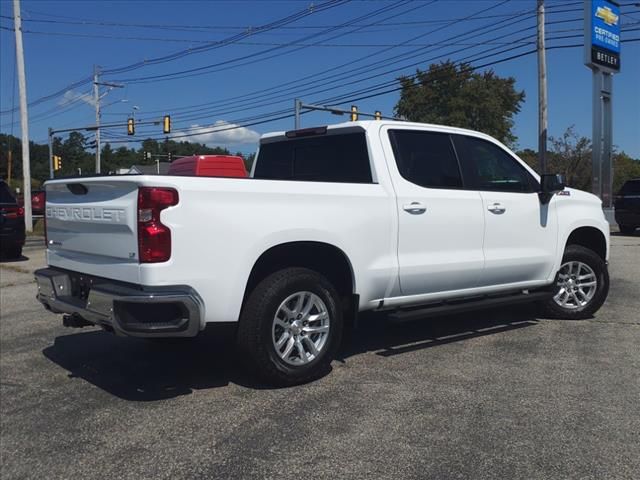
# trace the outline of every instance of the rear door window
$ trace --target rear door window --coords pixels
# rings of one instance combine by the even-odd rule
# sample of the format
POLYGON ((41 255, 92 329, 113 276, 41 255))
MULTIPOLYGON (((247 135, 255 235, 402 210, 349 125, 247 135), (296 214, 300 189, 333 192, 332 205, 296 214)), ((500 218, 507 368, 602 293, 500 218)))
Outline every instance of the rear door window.
POLYGON ((396 162, 400 175, 411 183, 428 188, 459 189, 463 187, 462 178, 458 162, 449 135, 444 133, 414 130, 390 130, 389 135, 396 162))
POLYGON ((259 151, 254 177, 260 179, 310 181, 314 182, 372 183, 372 176, 366 139, 364 131, 341 134, 332 134, 310 137, 285 140, 262 144, 259 151))
POLYGON ((474 190, 526 193, 538 191, 538 183, 532 175, 508 153, 498 146, 488 141, 474 137, 456 134, 452 136, 463 173, 466 188, 474 190))

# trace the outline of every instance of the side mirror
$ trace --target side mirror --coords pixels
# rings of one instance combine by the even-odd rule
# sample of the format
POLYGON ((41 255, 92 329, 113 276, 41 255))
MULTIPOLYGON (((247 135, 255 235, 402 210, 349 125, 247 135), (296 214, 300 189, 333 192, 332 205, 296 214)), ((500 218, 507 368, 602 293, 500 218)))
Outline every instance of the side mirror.
POLYGON ((557 174, 543 174, 541 177, 540 184, 541 188, 540 193, 540 198, 543 203, 548 203, 553 195, 554 194, 561 191, 565 189, 565 183, 563 175, 557 174))

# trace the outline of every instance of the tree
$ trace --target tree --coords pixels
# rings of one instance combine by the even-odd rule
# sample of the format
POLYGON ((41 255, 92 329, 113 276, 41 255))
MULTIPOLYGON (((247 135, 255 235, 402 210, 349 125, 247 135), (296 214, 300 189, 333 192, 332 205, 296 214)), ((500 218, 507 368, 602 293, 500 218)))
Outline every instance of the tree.
POLYGON ((613 179, 613 192, 617 193, 620 189, 626 180, 633 178, 640 178, 640 159, 634 159, 624 152, 622 152, 613 154, 614 181, 613 179))
MULTIPOLYGON (((174 159, 184 156, 197 155, 230 155, 230 151, 222 147, 210 147, 204 144, 185 141, 178 142, 171 140, 167 142, 147 139, 142 142, 139 149, 128 148, 124 146, 115 149, 108 142, 103 145, 101 151, 102 173, 107 174, 115 173, 120 168, 128 169, 135 164, 154 164, 157 157, 165 161, 166 157, 156 155, 166 155, 169 151, 174 159), (144 152, 152 153, 150 160, 145 157, 144 152)), ((67 138, 53 137, 53 154, 62 157, 62 170, 55 172, 55 177, 77 175, 80 169, 83 175, 91 175, 95 169, 95 156, 85 136, 79 132, 71 132, 67 138)), ((9 135, 0 133, 0 178, 7 178, 8 150, 12 151, 13 160, 12 167, 12 177, 16 186, 21 182, 22 174, 21 151, 21 143, 19 138, 9 135)), ((31 168, 33 185, 38 185, 49 178, 49 149, 47 144, 38 144, 30 141, 31 168)), ((244 159, 249 170, 254 158, 253 153, 244 159)), ((236 155, 242 156, 240 152, 236 155)))
POLYGON ((579 136, 574 130, 574 126, 569 126, 560 137, 550 137, 551 151, 547 164, 547 168, 549 172, 564 174, 567 185, 578 189, 590 191, 591 187, 592 166, 591 157, 592 153, 591 148, 591 142, 588 138, 579 136))
POLYGON ((515 78, 500 78, 491 70, 480 73, 473 72, 473 67, 469 64, 447 61, 439 64, 431 64, 426 72, 417 69, 415 77, 403 77, 399 79, 401 86, 400 99, 395 107, 395 115, 411 121, 442 124, 472 129, 484 132, 509 145, 514 145, 516 138, 512 131, 513 123, 513 115, 520 111, 520 106, 525 97, 524 91, 515 91, 515 78))
MULTIPOLYGON (((578 135, 575 131, 574 126, 569 126, 560 137, 549 137, 550 149, 547 154, 547 173, 562 173, 568 186, 588 191, 592 190, 592 151, 590 139, 578 135)), ((613 192, 617 192, 625 181, 631 178, 640 178, 640 159, 635 159, 623 152, 614 151, 612 156, 614 176, 613 183, 613 192)), ((529 148, 518 152, 518 156, 534 169, 538 171, 537 153, 529 148)))

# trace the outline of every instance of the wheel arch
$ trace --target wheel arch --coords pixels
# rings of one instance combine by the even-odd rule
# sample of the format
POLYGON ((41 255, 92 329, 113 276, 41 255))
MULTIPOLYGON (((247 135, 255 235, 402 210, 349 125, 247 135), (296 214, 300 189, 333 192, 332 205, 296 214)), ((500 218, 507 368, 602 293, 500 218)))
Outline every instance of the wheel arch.
POLYGON ((593 251, 605 261, 607 260, 607 241, 605 235, 599 228, 591 226, 582 226, 571 231, 565 243, 565 248, 570 245, 580 245, 593 251))
POLYGON ((272 273, 283 268, 294 267, 302 267, 311 269, 325 276, 333 285, 342 297, 350 297, 356 293, 355 275, 351 262, 343 250, 329 243, 313 241, 294 241, 279 244, 271 247, 262 253, 255 262, 248 277, 243 299, 243 303, 258 283, 272 273))

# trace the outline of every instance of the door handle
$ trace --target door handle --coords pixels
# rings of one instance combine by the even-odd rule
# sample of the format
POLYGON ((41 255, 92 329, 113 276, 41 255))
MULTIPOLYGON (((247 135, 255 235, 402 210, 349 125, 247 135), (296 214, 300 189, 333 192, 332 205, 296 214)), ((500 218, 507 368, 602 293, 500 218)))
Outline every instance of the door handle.
POLYGON ((501 204, 496 202, 492 205, 488 206, 488 210, 491 212, 495 214, 503 214, 506 210, 506 208, 501 204))
POLYGON ((419 202, 411 202, 413 203, 403 205, 403 209, 407 212, 411 214, 421 214, 425 213, 426 209, 426 206, 419 202))

